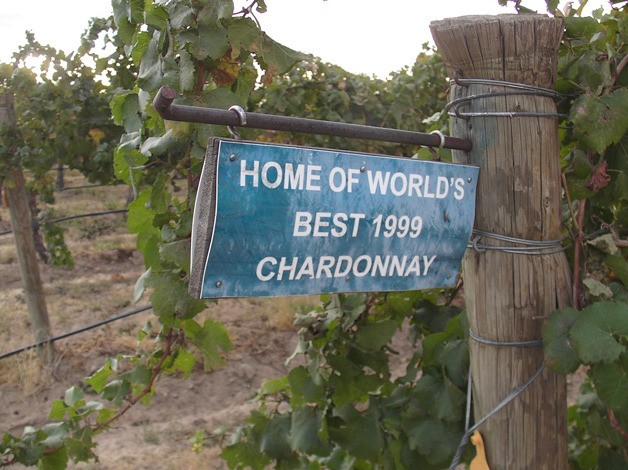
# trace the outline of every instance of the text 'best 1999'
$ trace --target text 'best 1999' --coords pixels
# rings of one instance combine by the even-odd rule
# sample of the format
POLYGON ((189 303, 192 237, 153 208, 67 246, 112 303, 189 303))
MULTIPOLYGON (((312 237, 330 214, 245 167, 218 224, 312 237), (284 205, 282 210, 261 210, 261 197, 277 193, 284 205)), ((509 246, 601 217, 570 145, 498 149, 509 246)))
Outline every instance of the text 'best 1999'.
POLYGON ((473 224, 478 167, 345 152, 245 142, 218 140, 208 152, 196 204, 193 239, 202 238, 199 227, 207 227, 206 246, 193 240, 192 271, 198 271, 198 287, 190 290, 203 298, 228 297, 273 296, 341 292, 417 290, 455 285, 461 261, 469 240, 473 224), (211 204, 212 210, 203 210, 203 204, 211 204), (213 220, 199 220, 202 216, 213 220), (202 188, 211 188, 210 194, 202 188))

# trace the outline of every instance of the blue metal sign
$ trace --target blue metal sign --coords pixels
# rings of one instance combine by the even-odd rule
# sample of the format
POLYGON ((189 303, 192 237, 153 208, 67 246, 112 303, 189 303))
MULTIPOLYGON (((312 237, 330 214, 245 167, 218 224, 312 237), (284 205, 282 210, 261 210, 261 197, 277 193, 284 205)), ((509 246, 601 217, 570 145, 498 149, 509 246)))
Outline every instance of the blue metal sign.
POLYGON ((193 238, 191 292, 204 298, 295 295, 319 293, 416 290, 455 285, 461 262, 469 240, 474 218, 477 167, 337 151, 225 140, 217 140, 210 144, 196 203, 193 238))

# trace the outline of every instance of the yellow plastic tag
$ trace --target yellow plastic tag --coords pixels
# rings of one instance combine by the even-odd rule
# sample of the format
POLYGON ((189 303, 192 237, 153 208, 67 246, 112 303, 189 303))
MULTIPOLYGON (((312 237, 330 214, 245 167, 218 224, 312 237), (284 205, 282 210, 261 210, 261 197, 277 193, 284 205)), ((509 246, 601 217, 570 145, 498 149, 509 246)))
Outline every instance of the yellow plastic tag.
POLYGON ((487 460, 485 450, 484 443, 481 435, 479 431, 475 431, 471 438, 471 442, 476 448, 476 455, 471 461, 469 469, 472 470, 490 470, 487 460))

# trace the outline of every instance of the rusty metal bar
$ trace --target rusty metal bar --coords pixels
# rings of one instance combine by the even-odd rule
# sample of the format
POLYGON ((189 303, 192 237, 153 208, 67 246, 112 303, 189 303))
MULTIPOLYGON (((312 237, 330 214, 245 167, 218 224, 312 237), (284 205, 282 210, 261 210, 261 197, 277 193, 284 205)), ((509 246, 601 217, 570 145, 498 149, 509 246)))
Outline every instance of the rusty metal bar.
POLYGON ((175 90, 169 87, 161 87, 153 103, 160 116, 167 120, 219 125, 322 135, 416 145, 436 148, 440 147, 457 150, 470 151, 472 146, 470 139, 443 136, 418 132, 354 124, 333 122, 320 120, 246 112, 246 124, 242 126, 240 116, 231 110, 172 104, 177 95, 175 90))

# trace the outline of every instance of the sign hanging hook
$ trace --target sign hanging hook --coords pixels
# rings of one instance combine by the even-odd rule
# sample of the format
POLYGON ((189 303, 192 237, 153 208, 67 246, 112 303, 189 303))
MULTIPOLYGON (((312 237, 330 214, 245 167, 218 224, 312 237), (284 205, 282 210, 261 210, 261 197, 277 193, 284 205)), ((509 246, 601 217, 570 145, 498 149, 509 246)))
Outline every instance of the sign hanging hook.
MULTIPOLYGON (((229 108, 229 110, 235 112, 238 116, 240 120, 240 125, 243 126, 247 125, 246 113, 239 105, 234 105, 229 108)), ((239 132, 232 126, 227 126, 228 131, 233 138, 237 140, 241 140, 241 136, 239 132)))

